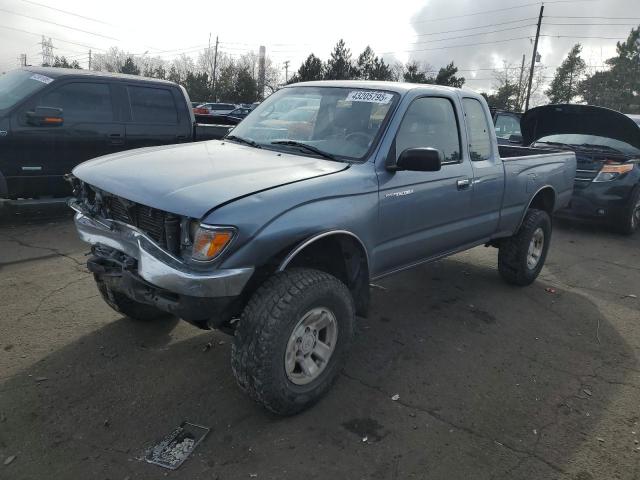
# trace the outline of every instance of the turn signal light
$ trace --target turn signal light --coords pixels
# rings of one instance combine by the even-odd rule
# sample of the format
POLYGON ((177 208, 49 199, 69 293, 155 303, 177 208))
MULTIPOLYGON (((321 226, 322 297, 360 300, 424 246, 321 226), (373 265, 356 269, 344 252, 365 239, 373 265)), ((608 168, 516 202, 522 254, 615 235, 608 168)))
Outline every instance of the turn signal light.
POLYGON ((194 235, 192 258, 198 261, 209 261, 214 259, 219 256, 232 239, 234 234, 233 229, 211 229, 198 227, 194 235))

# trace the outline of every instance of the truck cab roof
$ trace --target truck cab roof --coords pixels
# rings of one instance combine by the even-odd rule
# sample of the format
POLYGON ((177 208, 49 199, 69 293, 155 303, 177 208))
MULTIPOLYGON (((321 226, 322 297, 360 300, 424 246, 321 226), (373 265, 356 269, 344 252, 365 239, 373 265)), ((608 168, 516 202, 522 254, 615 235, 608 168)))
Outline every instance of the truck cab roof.
POLYGON ((23 67, 22 69, 30 72, 46 76, 54 79, 65 78, 107 78, 113 80, 141 82, 175 86, 176 84, 170 81, 154 78, 110 72, 52 67, 43 67, 23 67))
MULTIPOLYGON (((284 88, 303 86, 316 87, 329 87, 346 88, 365 89, 384 90, 400 94, 404 94, 415 89, 427 90, 431 90, 435 92, 445 92, 462 91, 462 89, 438 85, 387 81, 346 80, 324 80, 320 81, 301 82, 288 85, 284 88)), ((478 94, 470 90, 463 90, 475 96, 478 94)))

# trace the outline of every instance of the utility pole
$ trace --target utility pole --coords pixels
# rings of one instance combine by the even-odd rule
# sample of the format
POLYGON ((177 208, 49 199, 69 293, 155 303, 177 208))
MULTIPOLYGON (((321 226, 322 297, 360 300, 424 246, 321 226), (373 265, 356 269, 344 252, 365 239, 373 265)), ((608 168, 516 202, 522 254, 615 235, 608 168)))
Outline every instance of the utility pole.
POLYGON ((89 49, 88 67, 88 70, 91 70, 92 66, 92 51, 93 50, 89 49))
POLYGON ((522 86, 523 79, 525 60, 525 54, 523 54, 518 86, 517 105, 518 109, 521 109, 522 105, 521 102, 523 95, 523 84, 522 86))
POLYGON ((285 74, 285 84, 288 83, 288 69, 290 62, 289 60, 288 60, 284 62, 285 74))
POLYGON ((258 68, 258 100, 263 100, 264 96, 266 69, 265 65, 266 59, 266 47, 262 45, 259 47, 258 68))
POLYGON ((214 102, 217 101, 216 84, 217 59, 218 53, 218 45, 219 43, 218 36, 216 36, 216 40, 214 53, 213 72, 212 86, 213 94, 214 99, 213 97, 214 102))
POLYGON ((542 21, 544 8, 544 5, 541 5, 539 15, 536 34, 534 43, 533 52, 531 60, 530 74, 529 75, 527 93, 525 107, 525 112, 528 110, 529 106, 532 84, 534 72, 535 64, 537 57, 537 49, 542 21))

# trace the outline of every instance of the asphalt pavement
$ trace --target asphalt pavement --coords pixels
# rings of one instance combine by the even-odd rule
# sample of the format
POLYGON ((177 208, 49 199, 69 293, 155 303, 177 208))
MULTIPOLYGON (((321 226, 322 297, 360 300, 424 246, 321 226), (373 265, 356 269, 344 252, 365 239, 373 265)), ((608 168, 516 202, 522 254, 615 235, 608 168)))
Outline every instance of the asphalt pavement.
POLYGON ((15 479, 356 479, 640 479, 640 234, 629 238, 578 223, 556 222, 549 258, 540 279, 527 289, 504 285, 496 271, 497 250, 483 247, 382 280, 372 288, 373 303, 370 318, 360 319, 357 339, 348 362, 333 389, 314 408, 291 418, 276 418, 252 403, 236 387, 229 364, 230 338, 222 333, 201 331, 178 320, 142 324, 123 318, 103 303, 84 264, 87 247, 78 240, 67 211, 59 209, 26 215, 5 212, 0 227, 0 478, 15 479), (210 433, 180 469, 171 472, 139 460, 144 450, 185 420, 210 427, 210 433))

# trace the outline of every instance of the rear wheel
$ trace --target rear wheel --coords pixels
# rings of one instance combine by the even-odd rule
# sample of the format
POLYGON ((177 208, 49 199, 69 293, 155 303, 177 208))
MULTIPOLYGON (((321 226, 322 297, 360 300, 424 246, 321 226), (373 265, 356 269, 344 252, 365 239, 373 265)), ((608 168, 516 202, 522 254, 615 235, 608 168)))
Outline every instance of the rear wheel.
POLYGON ((640 229, 640 186, 637 186, 632 193, 631 197, 623 215, 616 228, 623 234, 631 235, 640 229))
POLYGON ((259 288, 247 304, 236 330, 232 350, 232 369, 240 387, 262 406, 279 415, 292 415, 312 405, 328 390, 337 376, 344 361, 354 333, 355 309, 353 300, 347 287, 336 278, 326 273, 309 269, 293 269, 274 275, 259 288))
POLYGON ((170 317, 170 314, 149 305, 134 301, 125 295, 109 288, 103 281, 96 277, 95 279, 99 291, 104 301, 115 311, 131 319, 141 321, 148 321, 170 317))
POLYGON ((498 264, 499 271, 504 280, 508 283, 521 286, 529 285, 537 278, 544 265, 550 242, 552 229, 550 217, 545 211, 534 209, 529 209, 520 228, 514 236, 502 240, 499 247, 498 264))

